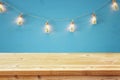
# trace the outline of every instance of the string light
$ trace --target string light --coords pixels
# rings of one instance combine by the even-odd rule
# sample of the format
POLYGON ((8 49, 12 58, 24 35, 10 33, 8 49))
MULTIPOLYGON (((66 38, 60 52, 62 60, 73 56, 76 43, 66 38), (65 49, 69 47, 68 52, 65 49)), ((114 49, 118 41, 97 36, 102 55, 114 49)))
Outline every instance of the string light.
POLYGON ((119 9, 119 7, 117 2, 115 1, 117 0, 112 0, 112 6, 111 6, 114 11, 120 10, 119 9))
MULTIPOLYGON (((22 11, 13 6, 5 1, 4 0, 4 5, 1 1, 0 4, 0 13, 2 13, 6 11, 6 9, 5 5, 15 10, 16 12, 21 13, 22 13, 22 11)), ((17 17, 16 22, 16 24, 19 25, 23 25, 24 23, 24 19, 23 14, 21 14, 17 17)), ((48 21, 45 23, 44 32, 46 33, 50 33, 52 30, 51 26, 48 22, 48 21)), ((75 32, 76 28, 74 21, 72 20, 69 26, 68 28, 69 32, 75 32)), ((119 10, 119 6, 116 0, 112 0, 112 9, 115 11, 119 10)), ((97 24, 97 17, 95 13, 93 13, 91 17, 90 22, 92 24, 97 24)), ((35 15, 26 14, 26 15, 31 17, 36 18, 43 20, 48 20, 48 19, 47 19, 44 17, 35 16, 35 15)), ((62 21, 71 20, 70 18, 55 19, 53 18, 51 19, 49 19, 49 20, 58 21, 62 21)), ((105 5, 109 3, 111 0, 107 0, 106 3, 99 8, 93 11, 95 11, 96 12, 101 9, 105 7, 105 5)), ((90 15, 90 13, 87 13, 87 14, 80 16, 75 17, 72 19, 80 19, 82 17, 90 15)))
POLYGON ((22 14, 21 14, 17 17, 16 22, 16 24, 19 25, 23 25, 24 23, 24 19, 22 14))
POLYGON ((73 20, 72 20, 68 28, 69 32, 75 32, 75 24, 73 20))
POLYGON ((1 1, 0 4, 0 13, 2 13, 6 11, 6 9, 3 3, 1 1))
POLYGON ((49 23, 48 24, 48 20, 45 24, 45 28, 44 29, 45 33, 50 33, 51 31, 51 27, 49 23))
POLYGON ((91 17, 91 24, 97 24, 97 18, 95 13, 93 13, 91 17))

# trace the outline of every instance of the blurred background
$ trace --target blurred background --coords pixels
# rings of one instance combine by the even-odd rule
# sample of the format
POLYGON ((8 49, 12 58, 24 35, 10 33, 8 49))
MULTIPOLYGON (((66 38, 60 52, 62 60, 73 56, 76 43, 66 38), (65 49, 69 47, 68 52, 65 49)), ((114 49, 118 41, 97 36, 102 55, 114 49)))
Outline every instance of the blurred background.
MULTIPOLYGON (((50 52, 48 53, 55 52, 60 52, 58 53, 67 52, 97 52, 120 52, 120 10, 118 11, 113 11, 111 8, 111 0, 60 0, 1 0, 10 4, 11 7, 7 6, 6 5, 7 10, 8 11, 0 15, 0 52, 50 52), (16 25, 15 21, 17 17, 21 12, 17 12, 16 10, 12 8, 12 6, 22 11, 23 15, 25 13, 24 17, 25 21, 24 25, 20 26, 16 25), (70 23, 73 18, 77 29, 74 33, 70 33, 70 32, 66 30, 70 23), (49 21, 49 23, 52 27, 53 31, 49 34, 44 33, 44 27, 47 20, 49 21), (90 23, 90 19, 92 12, 95 12, 97 17, 98 21, 96 25, 91 25, 90 23), (82 16, 78 19, 77 16, 82 16), (35 16, 37 16, 40 18, 35 18, 35 16), (33 16, 28 16, 30 15, 35 15, 33 16), (44 17, 46 19, 41 19, 44 17)), ((120 1, 118 1, 118 4, 120 4, 120 1)))

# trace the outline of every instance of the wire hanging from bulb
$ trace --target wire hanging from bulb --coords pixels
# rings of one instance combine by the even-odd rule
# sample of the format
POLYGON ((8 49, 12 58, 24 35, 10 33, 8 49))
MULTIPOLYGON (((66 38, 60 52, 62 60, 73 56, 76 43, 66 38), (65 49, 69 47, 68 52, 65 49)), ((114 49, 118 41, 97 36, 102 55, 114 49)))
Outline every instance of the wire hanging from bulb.
MULTIPOLYGON (((54 21, 70 21, 72 19, 70 18, 48 18, 44 17, 40 16, 42 17, 30 14, 24 13, 27 17, 28 16, 42 20, 47 21, 45 20, 54 21)), ((17 12, 19 13, 23 13, 23 11, 22 11, 10 4, 3 0, 1 1, 4 2, 7 6, 12 8, 13 9, 17 12)), ((79 18, 84 17, 89 15, 93 12, 88 12, 88 13, 78 16, 71 18, 75 20, 76 19, 81 19, 79 18)), ((96 12, 100 10, 106 6, 106 3, 107 4, 112 0, 107 0, 105 3, 105 4, 104 4, 97 9, 93 11, 96 12)))
MULTIPOLYGON (((82 17, 90 16, 90 14, 91 16, 91 20, 90 18, 90 23, 94 25, 97 24, 97 20, 98 22, 97 18, 96 13, 95 15, 96 12, 104 8, 106 5, 107 4, 110 2, 111 2, 111 0, 107 0, 103 5, 98 8, 99 9, 94 10, 95 13, 93 13, 92 14, 92 16, 91 13, 92 12, 87 13, 86 13, 83 15, 78 16, 71 18, 74 19, 74 20, 72 20, 68 28, 69 32, 75 32, 76 28, 74 21, 75 19, 80 19, 82 17)), ((69 21, 72 19, 70 18, 49 18, 49 19, 45 17, 42 17, 30 14, 24 13, 25 15, 29 16, 33 18, 36 18, 42 20, 47 21, 45 24, 44 31, 46 33, 50 33, 52 30, 52 28, 50 24, 49 24, 47 20, 52 21, 69 21)), ((18 13, 23 13, 22 11, 10 4, 5 1, 1 1, 3 2, 0 2, 0 13, 2 13, 6 11, 6 6, 12 8, 13 9, 18 13)), ((16 22, 16 24, 20 26, 24 24, 24 19, 23 14, 21 14, 17 17, 16 22)), ((112 0, 112 5, 111 6, 114 11, 115 11, 119 10, 119 6, 116 0, 112 0)))

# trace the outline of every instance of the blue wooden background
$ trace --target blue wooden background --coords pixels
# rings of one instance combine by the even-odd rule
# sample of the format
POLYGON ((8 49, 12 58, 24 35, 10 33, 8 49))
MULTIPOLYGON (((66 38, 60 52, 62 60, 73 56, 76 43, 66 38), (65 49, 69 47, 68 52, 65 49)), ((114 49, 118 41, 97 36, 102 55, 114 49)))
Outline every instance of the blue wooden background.
MULTIPOLYGON (((0 14, 0 52, 120 52, 120 11, 115 12, 111 10, 110 5, 111 7, 111 2, 108 2, 107 5, 97 11, 96 12, 98 19, 98 24, 96 25, 92 25, 89 23, 90 15, 84 16, 78 19, 74 19, 77 27, 77 31, 74 33, 69 33, 66 29, 70 22, 70 20, 62 21, 57 21, 51 20, 50 23, 52 26, 54 30, 51 34, 45 34, 42 30, 46 21, 44 20, 39 19, 35 18, 25 15, 25 23, 24 25, 20 27, 15 24, 15 19, 20 14, 13 9, 14 8, 8 7, 7 8, 7 12, 3 14, 0 14)), ((107 2, 107 0, 2 0, 7 2, 13 6, 19 9, 25 13, 39 16, 40 17, 45 17, 48 19, 55 18, 69 18, 71 19, 77 16, 84 15, 84 14, 93 12, 99 8, 107 2)))

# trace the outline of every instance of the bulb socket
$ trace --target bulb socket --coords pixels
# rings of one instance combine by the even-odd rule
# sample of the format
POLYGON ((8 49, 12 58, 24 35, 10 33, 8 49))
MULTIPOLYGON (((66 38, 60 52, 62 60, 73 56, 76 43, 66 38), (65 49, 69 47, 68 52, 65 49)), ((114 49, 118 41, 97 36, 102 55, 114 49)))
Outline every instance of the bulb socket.
POLYGON ((72 19, 71 24, 74 24, 74 20, 73 21, 72 19))
POLYGON ((22 12, 19 16, 19 17, 23 17, 23 16, 22 12))
POLYGON ((45 25, 49 25, 48 20, 45 24, 45 25))
POLYGON ((112 3, 116 2, 116 0, 112 0, 112 3))
POLYGON ((92 17, 96 17, 96 14, 94 13, 92 13, 92 17))
POLYGON ((1 1, 0 4, 3 4, 1 1))

